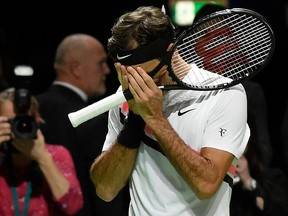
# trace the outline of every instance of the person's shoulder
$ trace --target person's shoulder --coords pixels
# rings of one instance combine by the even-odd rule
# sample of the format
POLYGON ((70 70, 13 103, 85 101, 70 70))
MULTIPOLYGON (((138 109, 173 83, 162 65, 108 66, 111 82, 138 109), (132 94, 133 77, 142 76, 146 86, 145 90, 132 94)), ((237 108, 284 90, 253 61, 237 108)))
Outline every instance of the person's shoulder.
POLYGON ((75 106, 75 109, 80 108, 85 105, 85 103, 81 97, 71 89, 62 86, 54 85, 56 86, 51 86, 50 88, 43 92, 37 95, 36 96, 37 99, 41 107, 42 106, 47 106, 51 108, 51 104, 55 109, 58 107, 63 109, 63 111, 67 109, 69 110, 74 108, 75 106))
POLYGON ((240 82, 239 84, 232 86, 228 88, 224 89, 225 90, 221 92, 228 93, 235 93, 235 92, 237 93, 246 94, 246 92, 244 87, 240 82))
MULTIPOLYGON (((224 110, 230 109, 231 110, 238 110, 240 113, 240 110, 247 109, 246 105, 247 103, 247 98, 246 93, 244 87, 240 84, 238 84, 225 89, 215 90, 219 92, 218 93, 216 92, 215 94, 216 106, 218 110, 222 110, 224 113, 224 110)), ((209 98, 213 98, 215 97, 211 97, 209 98)))
POLYGON ((42 98, 42 97, 44 98, 48 96, 49 95, 59 95, 60 93, 62 94, 68 92, 72 91, 71 90, 63 86, 53 85, 52 84, 49 88, 43 91, 38 94, 37 95, 38 98, 42 98))
POLYGON ((51 87, 47 89, 41 92, 40 92, 37 94, 35 96, 39 103, 42 103, 48 100, 49 101, 51 100, 49 99, 54 99, 55 97, 53 96, 57 94, 54 93, 54 89, 53 91, 52 87, 51 87))

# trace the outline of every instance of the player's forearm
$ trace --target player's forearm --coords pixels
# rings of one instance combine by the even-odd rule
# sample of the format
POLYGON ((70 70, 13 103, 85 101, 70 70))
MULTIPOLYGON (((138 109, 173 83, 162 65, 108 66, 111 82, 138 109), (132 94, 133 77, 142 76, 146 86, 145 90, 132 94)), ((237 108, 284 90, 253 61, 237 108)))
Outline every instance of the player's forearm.
POLYGON ((60 198, 66 194, 68 192, 69 188, 69 182, 66 178, 61 172, 55 163, 51 155, 47 152, 48 153, 43 154, 43 158, 42 156, 41 159, 37 161, 40 168, 46 180, 47 181, 53 195, 56 200, 60 198))
POLYGON ((212 162, 206 158, 203 157, 195 152, 188 146, 184 142, 170 125, 167 119, 163 118, 154 118, 154 123, 149 123, 149 127, 160 144, 163 150, 170 161, 179 173, 185 180, 192 190, 196 193, 199 198, 208 198, 213 195, 218 188, 222 180, 219 179, 219 176, 212 162))
POLYGON ((91 167, 90 174, 91 178, 94 183, 96 190, 97 195, 101 198, 106 201, 110 201, 114 199, 118 193, 126 184, 133 168, 136 157, 137 149, 128 148, 117 143, 112 146, 107 151, 102 153, 94 162, 91 167))

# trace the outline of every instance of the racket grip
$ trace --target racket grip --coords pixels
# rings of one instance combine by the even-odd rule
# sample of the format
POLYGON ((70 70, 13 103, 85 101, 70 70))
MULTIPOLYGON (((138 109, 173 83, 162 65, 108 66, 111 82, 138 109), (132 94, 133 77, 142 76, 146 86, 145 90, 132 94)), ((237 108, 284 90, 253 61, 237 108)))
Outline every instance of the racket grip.
POLYGON ((76 127, 85 122, 119 105, 132 98, 134 98, 133 97, 129 90, 125 90, 124 92, 118 92, 107 97, 90 105, 79 110, 68 114, 68 117, 73 127, 76 127))

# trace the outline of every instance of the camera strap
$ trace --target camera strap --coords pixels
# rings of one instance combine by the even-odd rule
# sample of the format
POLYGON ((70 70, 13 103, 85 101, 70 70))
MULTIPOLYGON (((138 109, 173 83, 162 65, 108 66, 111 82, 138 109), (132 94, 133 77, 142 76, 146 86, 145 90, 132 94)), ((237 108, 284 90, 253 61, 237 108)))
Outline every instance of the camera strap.
POLYGON ((12 157, 10 153, 9 155, 8 153, 7 158, 8 167, 10 171, 10 178, 12 181, 13 182, 11 187, 10 187, 12 195, 14 208, 15 214, 15 216, 27 216, 28 214, 28 210, 31 196, 32 192, 32 185, 31 181, 28 181, 27 183, 27 187, 24 199, 24 204, 22 214, 20 212, 19 203, 19 199, 17 191, 17 187, 13 185, 17 185, 15 183, 15 177, 14 168, 12 162, 12 157))
POLYGON ((32 190, 31 182, 30 181, 27 183, 27 187, 25 196, 24 201, 24 205, 23 209, 22 214, 20 214, 19 203, 18 204, 19 198, 17 192, 17 191, 16 187, 12 186, 11 189, 13 200, 14 208, 15 212, 15 216, 27 216, 28 209, 30 201, 32 190))

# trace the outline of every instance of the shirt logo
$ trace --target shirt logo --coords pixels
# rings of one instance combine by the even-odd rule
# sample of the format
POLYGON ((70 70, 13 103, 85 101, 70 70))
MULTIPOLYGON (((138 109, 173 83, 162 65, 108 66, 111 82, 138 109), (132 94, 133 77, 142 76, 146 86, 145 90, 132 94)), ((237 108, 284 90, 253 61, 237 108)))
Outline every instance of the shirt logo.
POLYGON ((221 138, 222 137, 226 134, 227 130, 228 129, 220 128, 219 130, 221 138))
POLYGON ((188 112, 193 111, 191 110, 195 110, 195 108, 194 108, 187 110, 183 112, 182 113, 180 109, 178 112, 178 116, 181 116, 187 113, 188 112))
POLYGON ((124 59, 132 55, 133 54, 129 54, 124 56, 119 56, 117 53, 117 59, 120 60, 124 59))

